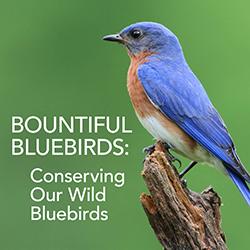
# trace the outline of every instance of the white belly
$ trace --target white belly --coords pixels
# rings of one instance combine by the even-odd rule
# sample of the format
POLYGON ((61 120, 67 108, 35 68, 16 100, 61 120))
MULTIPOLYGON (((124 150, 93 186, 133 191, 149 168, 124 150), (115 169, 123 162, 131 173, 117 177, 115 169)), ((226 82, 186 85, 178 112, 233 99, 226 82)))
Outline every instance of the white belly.
POLYGON ((187 150, 182 139, 176 134, 171 131, 170 131, 157 120, 158 119, 153 116, 150 116, 142 118, 141 118, 138 116, 139 119, 142 124, 147 130, 155 139, 160 140, 169 144, 172 148, 182 152, 187 150))
POLYGON ((139 119, 141 123, 155 139, 160 140, 169 144, 173 150, 177 152, 194 161, 200 162, 204 162, 209 164, 220 168, 224 173, 224 167, 220 161, 213 156, 206 150, 198 144, 194 150, 191 150, 189 146, 186 142, 182 140, 182 139, 178 134, 171 131, 158 121, 158 119, 153 116, 150 116, 142 118, 138 116, 139 119))

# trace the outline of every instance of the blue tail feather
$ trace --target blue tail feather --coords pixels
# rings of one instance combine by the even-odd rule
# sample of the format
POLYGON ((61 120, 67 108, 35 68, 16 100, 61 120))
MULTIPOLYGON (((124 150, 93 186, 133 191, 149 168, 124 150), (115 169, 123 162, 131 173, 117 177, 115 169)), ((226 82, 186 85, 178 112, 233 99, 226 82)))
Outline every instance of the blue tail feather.
POLYGON ((230 178, 231 178, 237 187, 248 204, 250 207, 250 190, 244 179, 230 169, 228 168, 226 168, 230 178))

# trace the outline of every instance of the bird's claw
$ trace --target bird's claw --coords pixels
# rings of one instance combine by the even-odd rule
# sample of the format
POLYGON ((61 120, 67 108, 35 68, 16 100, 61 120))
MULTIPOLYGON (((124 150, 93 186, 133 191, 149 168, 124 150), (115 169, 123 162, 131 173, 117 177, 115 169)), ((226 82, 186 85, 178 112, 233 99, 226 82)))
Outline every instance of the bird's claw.
POLYGON ((178 162, 179 166, 180 169, 182 165, 182 164, 180 160, 174 156, 167 150, 168 156, 168 158, 171 163, 176 162, 178 162))
POLYGON ((150 154, 155 150, 155 145, 154 144, 147 147, 143 148, 143 153, 150 154))
POLYGON ((181 168, 182 167, 182 163, 179 159, 174 157, 173 163, 174 162, 178 162, 179 166, 177 167, 181 168))
POLYGON ((164 146, 167 152, 167 155, 170 162, 172 162, 172 163, 177 161, 179 165, 179 168, 181 168, 182 164, 180 160, 173 155, 172 155, 170 151, 171 147, 168 143, 163 143, 164 146))
MULTIPOLYGON (((169 160, 171 163, 176 162, 178 162, 179 166, 179 169, 182 165, 182 164, 180 160, 171 154, 169 150, 170 148, 170 146, 166 143, 164 143, 165 149, 166 147, 167 155, 167 156, 169 160)), ((154 152, 155 148, 155 144, 154 144, 152 145, 151 145, 147 147, 143 148, 143 152, 147 154, 148 155, 152 154, 154 152)), ((144 164, 145 160, 145 158, 143 161, 144 164)))
POLYGON ((181 179, 181 182, 184 187, 187 187, 187 180, 185 179, 181 179))
POLYGON ((153 153, 155 149, 155 145, 154 144, 143 148, 143 153, 146 153, 146 155, 144 159, 143 160, 143 164, 144 164, 147 157, 147 155, 149 155, 153 153))

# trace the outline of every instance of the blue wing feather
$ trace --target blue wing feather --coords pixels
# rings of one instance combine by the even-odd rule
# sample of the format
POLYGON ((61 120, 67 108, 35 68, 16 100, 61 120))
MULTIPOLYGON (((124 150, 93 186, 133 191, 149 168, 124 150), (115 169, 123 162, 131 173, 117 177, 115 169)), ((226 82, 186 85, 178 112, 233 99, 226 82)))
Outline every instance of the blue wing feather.
POLYGON ((142 84, 147 95, 150 99, 161 111, 165 115, 172 120, 196 141, 212 154, 223 162, 226 166, 230 168, 250 183, 250 178, 240 161, 235 151, 233 143, 231 138, 222 119, 210 101, 202 85, 187 65, 181 67, 176 64, 168 63, 158 60, 151 62, 147 62, 139 66, 138 71, 138 77, 142 84))
POLYGON ((245 182, 244 179, 243 179, 230 169, 227 169, 227 171, 230 177, 238 188, 241 193, 245 199, 249 206, 250 206, 250 192, 249 188, 245 182))

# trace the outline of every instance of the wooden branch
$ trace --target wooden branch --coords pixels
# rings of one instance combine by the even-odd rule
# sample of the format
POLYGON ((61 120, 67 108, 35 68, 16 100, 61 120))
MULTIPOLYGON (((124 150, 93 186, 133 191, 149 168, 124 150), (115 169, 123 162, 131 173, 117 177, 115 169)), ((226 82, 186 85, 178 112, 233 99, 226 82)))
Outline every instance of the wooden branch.
POLYGON ((142 194, 140 198, 142 204, 151 226, 160 242, 165 250, 226 250, 225 236, 220 227, 220 213, 219 209, 221 204, 220 198, 214 190, 210 187, 205 190, 200 194, 190 190, 180 181, 178 173, 174 167, 167 158, 165 150, 162 145, 158 142, 154 152, 149 155, 145 160, 142 175, 151 195, 142 194))

